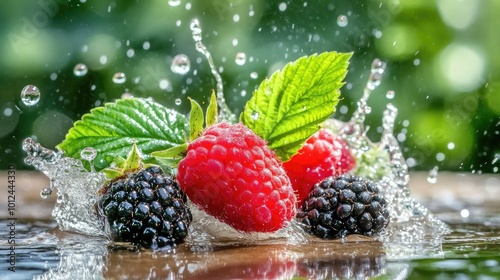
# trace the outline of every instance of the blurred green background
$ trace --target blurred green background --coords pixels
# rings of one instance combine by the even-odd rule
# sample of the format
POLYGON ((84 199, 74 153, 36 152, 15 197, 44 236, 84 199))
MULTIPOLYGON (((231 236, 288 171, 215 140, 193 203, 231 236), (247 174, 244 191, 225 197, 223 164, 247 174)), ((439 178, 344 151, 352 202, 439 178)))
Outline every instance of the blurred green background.
POLYGON ((92 108, 128 95, 152 98, 156 101, 185 113, 189 110, 188 95, 201 102, 206 100, 216 84, 205 58, 196 51, 189 27, 192 18, 199 18, 203 31, 203 41, 211 53, 224 81, 224 91, 230 107, 238 114, 261 80, 287 63, 305 55, 333 50, 354 53, 335 117, 344 120, 349 119, 368 77, 370 65, 374 58, 380 58, 388 63, 384 79, 368 102, 373 109, 368 121, 370 126, 369 135, 376 142, 380 137, 381 116, 387 102, 392 102, 400 109, 396 132, 412 170, 429 170, 436 166, 441 170, 497 173, 500 165, 500 35, 499 0, 442 0, 430 1, 396 0, 350 1, 182 0, 121 1, 117 0, 19 0, 0 1, 0 170, 14 163, 20 169, 29 169, 23 162, 22 139, 32 137, 49 149, 61 142, 72 123, 92 108), (21 90, 28 84, 37 86, 41 93, 39 104, 29 107, 21 102, 21 90), (188 73, 182 76, 171 70, 172 59, 179 54, 186 54, 191 64, 188 73), (79 63, 85 64, 89 71, 83 76, 75 75, 74 68, 79 63), (114 73, 125 73, 125 83, 113 82, 114 73), (234 61, 240 51, 247 57, 244 64, 234 61), (395 97, 389 100, 384 93, 394 89, 395 97))

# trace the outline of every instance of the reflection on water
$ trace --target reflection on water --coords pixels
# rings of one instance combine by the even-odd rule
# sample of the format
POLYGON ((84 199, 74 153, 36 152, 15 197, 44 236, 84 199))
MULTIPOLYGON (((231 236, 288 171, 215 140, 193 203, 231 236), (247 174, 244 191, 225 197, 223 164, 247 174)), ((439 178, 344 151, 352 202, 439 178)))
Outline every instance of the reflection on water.
MULTIPOLYGON (((497 215, 488 215, 478 218, 467 220, 462 219, 459 213, 449 214, 444 213, 438 216, 449 224, 453 232, 444 237, 442 257, 392 261, 388 260, 382 243, 361 236, 349 236, 346 240, 320 241, 303 244, 290 244, 283 239, 244 245, 220 244, 205 251, 197 250, 196 244, 182 244, 175 253, 153 252, 149 250, 137 251, 132 247, 110 245, 106 239, 62 232, 57 229, 54 222, 49 223, 26 221, 18 223, 16 255, 16 273, 6 274, 8 263, 0 262, 1 279, 91 279, 282 279, 291 279, 295 277, 309 279, 364 279, 370 277, 380 276, 386 279, 419 279, 426 278, 461 279, 494 279, 500 272, 500 220, 497 215)), ((3 256, 8 252, 8 245, 3 238, 0 242, 0 251, 3 256)), ((7 224, 2 220, 0 227, 5 230, 7 224)))

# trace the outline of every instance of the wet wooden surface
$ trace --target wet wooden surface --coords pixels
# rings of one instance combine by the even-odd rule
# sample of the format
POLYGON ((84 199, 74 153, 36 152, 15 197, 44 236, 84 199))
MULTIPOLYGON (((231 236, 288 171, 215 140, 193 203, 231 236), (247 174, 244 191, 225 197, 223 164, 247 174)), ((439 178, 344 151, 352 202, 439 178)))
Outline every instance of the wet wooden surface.
MULTIPOLYGON (((293 279, 346 279, 365 279, 369 277, 384 274, 386 269, 386 262, 382 244, 370 238, 358 236, 349 236, 346 240, 322 241, 297 245, 280 242, 268 242, 250 245, 222 246, 194 252, 190 244, 181 244, 176 253, 154 252, 150 250, 134 251, 113 247, 106 249, 101 261, 97 261, 95 265, 103 267, 97 272, 107 279, 293 279)), ((436 184, 427 183, 427 173, 411 173, 410 189, 413 196, 425 206, 431 209, 439 209, 443 212, 459 212, 463 209, 499 209, 500 193, 500 176, 491 174, 481 175, 440 173, 436 184)), ((49 179, 37 172, 17 172, 16 177, 16 215, 18 219, 50 221, 52 208, 56 201, 56 195, 46 200, 40 198, 40 191, 49 185, 49 179)), ((71 265, 65 262, 74 259, 89 263, 101 259, 100 253, 93 252, 76 255, 71 246, 68 250, 63 247, 58 249, 62 257, 56 271, 65 271, 71 265)), ((0 202, 0 218, 7 218, 7 189, 3 188, 0 202)), ((53 229, 49 233, 56 235, 61 240, 67 240, 72 234, 53 229)), ((2 186, 6 186, 7 180, 5 172, 0 172, 0 181, 2 186)), ((76 235, 77 239, 84 243, 83 237, 76 235)))
MULTIPOLYGON (((429 203, 439 203, 444 207, 456 207, 464 205, 487 205, 491 204, 495 205, 500 199, 500 174, 485 174, 481 175, 467 174, 460 174, 443 172, 439 173, 437 182, 434 184, 427 182, 427 173, 421 172, 411 173, 410 188, 412 194, 416 199, 424 204, 429 203)), ((42 199, 39 192, 44 188, 49 186, 49 178, 38 172, 17 171, 16 175, 15 189, 16 201, 16 217, 23 219, 51 219, 51 212, 56 200, 55 192, 49 199, 42 199)), ((0 218, 4 218, 8 216, 7 210, 7 175, 5 171, 0 171, 0 185, 4 187, 0 197, 0 208, 5 210, 0 212, 0 218)))

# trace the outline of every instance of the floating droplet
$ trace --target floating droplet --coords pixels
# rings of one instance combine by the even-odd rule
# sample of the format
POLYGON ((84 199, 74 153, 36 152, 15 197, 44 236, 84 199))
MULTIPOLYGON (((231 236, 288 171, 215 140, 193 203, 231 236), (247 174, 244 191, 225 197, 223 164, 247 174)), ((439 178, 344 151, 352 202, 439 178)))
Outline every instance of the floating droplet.
POLYGON ((94 160, 97 154, 97 152, 94 148, 90 147, 85 147, 87 148, 82 149, 80 153, 80 155, 83 160, 90 161, 94 160))
POLYGON ((36 86, 32 85, 27 85, 22 89, 21 94, 21 99, 24 105, 29 106, 33 106, 37 104, 39 102, 40 98, 40 92, 38 88, 36 86))
POLYGON ((468 209, 462 209, 460 213, 460 214, 462 217, 463 218, 468 218, 470 214, 468 209))
POLYGON ((184 75, 188 73, 190 69, 190 62, 189 58, 186 55, 182 54, 181 54, 174 56, 171 66, 172 73, 173 72, 177 74, 184 75))
POLYGON ((126 81, 126 77, 125 73, 121 72, 118 72, 114 74, 112 78, 112 81, 117 84, 122 84, 126 81))
POLYGON ((40 191, 40 195, 42 199, 47 199, 51 196, 52 192, 53 191, 49 188, 45 188, 40 191))
POLYGON ((427 180, 429 183, 433 184, 437 182, 438 172, 438 166, 435 166, 434 168, 430 170, 428 175, 427 180))
POLYGON ((390 90, 386 92, 386 98, 389 99, 393 99, 395 96, 395 92, 392 90, 390 90))
POLYGON ((348 20, 347 16, 343 15, 339 15, 337 19, 337 22, 338 26, 343 27, 347 26, 348 24, 348 20))
POLYGON ((279 10, 283 12, 284 11, 287 9, 287 4, 284 2, 283 2, 279 4, 279 10))
POLYGON ((125 99, 134 97, 133 96, 132 93, 128 92, 126 92, 121 95, 121 99, 125 99))
POLYGON ((238 52, 236 55, 235 59, 235 63, 238 65, 244 65, 246 62, 246 54, 243 52, 238 52))
POLYGON ((168 3, 170 6, 175 7, 173 6, 177 6, 182 2, 179 0, 169 0, 168 3))
POLYGON ((176 98, 174 102, 175 102, 176 105, 181 105, 182 102, 180 98, 176 98))
POLYGON ((258 77, 258 73, 256 72, 252 72, 250 75, 251 78, 253 79, 257 79, 258 77))
POLYGON ((86 75, 88 73, 88 69, 86 65, 82 63, 79 63, 74 67, 73 72, 75 76, 80 77, 86 75))
POLYGON ((164 90, 166 90, 171 86, 170 81, 166 79, 163 79, 159 81, 159 87, 164 90))
POLYGON ((107 63, 107 56, 103 55, 101 56, 100 56, 99 60, 100 64, 104 65, 105 64, 107 63))
POLYGON ((257 111, 253 111, 255 112, 252 112, 250 117, 251 117, 252 120, 257 120, 259 116, 259 113, 257 111))

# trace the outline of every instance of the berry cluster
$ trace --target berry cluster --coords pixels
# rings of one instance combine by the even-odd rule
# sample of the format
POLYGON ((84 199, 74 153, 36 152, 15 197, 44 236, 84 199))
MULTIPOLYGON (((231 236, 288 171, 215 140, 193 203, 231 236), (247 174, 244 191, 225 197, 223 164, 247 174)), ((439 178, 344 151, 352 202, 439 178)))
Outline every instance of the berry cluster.
POLYGON ((298 205, 301 205, 303 201, 307 196, 311 190, 314 184, 321 181, 330 176, 343 174, 351 170, 355 165, 355 161, 346 142, 332 133, 329 129, 322 128, 307 140, 300 150, 288 161, 283 164, 284 167, 291 181, 297 196, 298 205))
POLYGON ((169 246, 173 247, 182 242, 187 235, 189 225, 192 220, 191 212, 185 204, 187 200, 186 195, 182 192, 174 179, 164 176, 162 168, 155 166, 128 173, 113 180, 104 186, 101 191, 103 195, 100 201, 100 206, 107 218, 114 241, 130 242, 148 248, 155 248, 169 246))
POLYGON ((378 232, 388 224, 389 220, 389 212, 387 208, 387 203, 384 197, 380 194, 378 185, 374 182, 356 176, 348 175, 342 175, 338 176, 330 177, 325 180, 314 185, 312 190, 297 215, 297 217, 304 225, 307 231, 316 236, 321 238, 330 239, 344 237, 349 234, 360 234, 370 236, 378 232))

